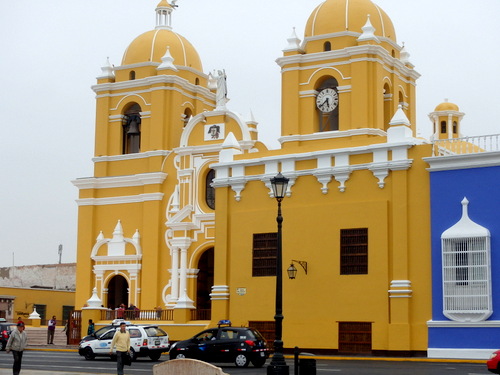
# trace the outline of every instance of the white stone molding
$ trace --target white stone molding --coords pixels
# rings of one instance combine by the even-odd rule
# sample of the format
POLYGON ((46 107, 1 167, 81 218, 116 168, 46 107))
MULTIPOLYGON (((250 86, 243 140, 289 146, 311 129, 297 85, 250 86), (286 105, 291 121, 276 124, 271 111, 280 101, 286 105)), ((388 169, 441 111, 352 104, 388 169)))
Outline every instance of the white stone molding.
POLYGON ((166 157, 170 155, 171 151, 161 150, 154 151, 148 151, 139 153, 125 154, 121 155, 103 156, 99 156, 92 158, 93 163, 104 162, 124 161, 129 160, 143 159, 160 156, 166 157))
POLYGON ((112 205, 116 204, 137 203, 142 203, 150 201, 161 201, 163 198, 163 193, 150 193, 148 194, 143 194, 128 196, 111 197, 103 198, 85 198, 76 200, 78 206, 93 206, 112 205))
POLYGON ((212 291, 210 294, 211 300, 229 300, 230 293, 229 292, 229 286, 225 285, 213 285, 212 287, 212 291))
POLYGON ((162 184, 167 177, 167 174, 162 172, 155 172, 153 173, 148 173, 132 175, 105 177, 95 178, 97 177, 85 178, 79 179, 72 181, 73 185, 80 189, 105 189, 112 188, 142 186, 154 184, 162 184))
POLYGON ((392 280, 390 286, 390 290, 388 290, 389 296, 391 298, 411 298, 412 296, 411 280, 392 280))

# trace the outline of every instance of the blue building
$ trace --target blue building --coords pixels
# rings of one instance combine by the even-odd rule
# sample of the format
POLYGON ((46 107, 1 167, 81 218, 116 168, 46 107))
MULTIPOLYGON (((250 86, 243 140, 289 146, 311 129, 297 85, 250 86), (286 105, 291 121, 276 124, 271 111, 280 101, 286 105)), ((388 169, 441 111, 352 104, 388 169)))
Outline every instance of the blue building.
POLYGON ((432 320, 428 321, 428 356, 436 358, 488 358, 492 352, 500 347, 499 339, 500 333, 500 276, 499 272, 500 262, 500 166, 499 135, 474 137, 439 139, 434 140, 434 156, 425 159, 429 165, 431 197, 432 285, 432 320))

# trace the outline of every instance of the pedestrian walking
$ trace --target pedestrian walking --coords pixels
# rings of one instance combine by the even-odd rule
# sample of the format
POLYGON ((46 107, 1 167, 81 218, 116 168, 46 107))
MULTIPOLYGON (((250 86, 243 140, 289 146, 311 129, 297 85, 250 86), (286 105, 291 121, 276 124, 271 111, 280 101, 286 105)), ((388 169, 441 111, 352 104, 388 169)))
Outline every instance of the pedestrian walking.
POLYGON ((52 319, 50 319, 48 323, 47 338, 47 344, 53 344, 55 331, 56 327, 56 316, 53 316, 52 319))
POLYGON ((14 360, 13 369, 13 375, 19 375, 20 373, 22 361, 23 352, 27 345, 27 335, 25 331, 25 326, 23 322, 18 322, 16 328, 16 329, 12 331, 7 343, 6 348, 6 352, 8 353, 12 351, 14 360))
POLYGON ((126 329, 126 323, 121 321, 120 325, 120 329, 116 331, 113 337, 110 348, 110 355, 112 355, 114 347, 116 346, 117 366, 117 375, 124 375, 124 365, 127 360, 126 356, 129 356, 130 352, 130 337, 129 333, 126 329))
POLYGON ((89 319, 88 324, 87 336, 88 335, 90 335, 94 333, 95 331, 95 326, 92 319, 89 319))

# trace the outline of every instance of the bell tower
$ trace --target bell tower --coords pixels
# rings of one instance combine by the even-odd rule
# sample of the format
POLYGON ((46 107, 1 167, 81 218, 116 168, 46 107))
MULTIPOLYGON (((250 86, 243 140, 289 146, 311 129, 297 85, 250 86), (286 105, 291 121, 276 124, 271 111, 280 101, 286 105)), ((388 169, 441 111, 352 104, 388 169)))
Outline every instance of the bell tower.
MULTIPOLYGON (((408 59, 409 55, 403 47, 397 44, 395 31, 392 22, 385 12, 371 1, 326 0, 314 10, 307 22, 304 41, 300 40, 294 31, 284 52, 284 56, 277 60, 282 72, 282 140, 283 148, 306 139, 335 139, 337 143, 342 138, 361 135, 370 137, 385 136, 391 119, 401 105, 411 124, 415 123, 415 83, 419 76, 408 59)), ((414 125, 411 130, 415 133, 414 125)))
POLYGON ((102 69, 102 73, 97 79, 97 84, 92 87, 97 97, 95 156, 95 176, 103 177, 110 173, 128 174, 133 173, 149 173, 151 164, 148 159, 159 153, 179 147, 182 131, 191 117, 215 107, 214 93, 208 88, 208 76, 204 74, 200 58, 194 47, 187 39, 172 30, 172 14, 175 9, 167 0, 162 0, 156 7, 156 25, 154 29, 146 32, 134 39, 124 53, 121 65, 113 67, 108 60, 102 69), (121 169, 124 163, 129 164, 126 171, 121 169))

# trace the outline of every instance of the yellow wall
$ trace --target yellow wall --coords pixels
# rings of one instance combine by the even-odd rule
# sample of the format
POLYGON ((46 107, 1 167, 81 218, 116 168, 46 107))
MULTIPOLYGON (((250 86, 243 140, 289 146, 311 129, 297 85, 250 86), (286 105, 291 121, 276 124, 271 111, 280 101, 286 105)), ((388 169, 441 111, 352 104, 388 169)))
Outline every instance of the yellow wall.
POLYGON ((0 294, 3 295, 14 296, 13 314, 12 316, 15 321, 19 316, 24 320, 26 324, 31 324, 31 320, 27 318, 33 311, 33 305, 46 305, 46 319, 49 319, 55 315, 59 321, 63 316, 63 306, 75 306, 75 293, 70 291, 50 290, 22 288, 10 288, 0 287, 0 294))

